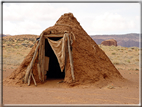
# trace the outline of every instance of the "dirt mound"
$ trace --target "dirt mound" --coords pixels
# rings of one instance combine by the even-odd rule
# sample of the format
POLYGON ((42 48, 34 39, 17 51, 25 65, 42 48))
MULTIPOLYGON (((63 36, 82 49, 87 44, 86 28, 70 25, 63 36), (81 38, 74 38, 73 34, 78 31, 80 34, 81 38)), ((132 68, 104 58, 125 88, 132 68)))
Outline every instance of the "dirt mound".
MULTIPOLYGON (((44 36, 45 35, 50 34, 58 34, 63 33, 66 31, 73 34, 75 36, 75 40, 73 42, 72 46, 73 60, 74 68, 75 82, 72 82, 72 79, 70 67, 69 60, 67 60, 67 66, 65 75, 64 82, 65 83, 69 84, 71 86, 76 86, 74 85, 93 83, 105 85, 113 81, 118 80, 123 80, 123 78, 119 72, 111 62, 109 58, 106 55, 98 46, 91 37, 87 34, 73 15, 72 13, 68 13, 61 16, 54 26, 48 28, 43 31, 44 36)), ((23 79, 25 75, 25 71, 32 58, 33 53, 35 49, 36 45, 35 45, 27 56, 21 64, 6 80, 7 81, 13 81, 17 83, 22 83, 22 79, 23 79)), ((40 82, 38 78, 37 71, 37 67, 35 63, 33 73, 36 81, 39 83, 40 82)))
POLYGON ((113 46, 111 45, 117 46, 117 41, 113 39, 108 39, 110 40, 106 40, 101 43, 102 45, 109 46, 113 46))

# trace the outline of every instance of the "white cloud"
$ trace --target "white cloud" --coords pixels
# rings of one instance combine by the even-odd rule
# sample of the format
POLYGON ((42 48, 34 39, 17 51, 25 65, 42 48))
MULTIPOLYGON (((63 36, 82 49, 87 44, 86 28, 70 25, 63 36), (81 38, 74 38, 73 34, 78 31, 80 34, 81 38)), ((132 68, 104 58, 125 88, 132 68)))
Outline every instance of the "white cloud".
POLYGON ((96 16, 93 21, 92 23, 92 27, 94 31, 98 34, 102 34, 102 32, 106 34, 108 33, 111 34, 117 32, 117 33, 124 32, 129 32, 131 29, 132 33, 135 29, 136 28, 140 27, 138 26, 140 25, 136 25, 135 20, 136 19, 130 19, 126 17, 122 17, 120 14, 114 13, 107 13, 109 12, 105 13, 102 15, 96 16))
POLYGON ((57 19, 60 15, 68 10, 68 9, 63 7, 57 8, 53 6, 51 5, 53 4, 47 3, 18 3, 16 4, 4 5, 4 12, 3 17, 4 15, 4 21, 8 20, 13 21, 13 20, 17 21, 21 21, 19 20, 23 21, 23 19, 25 20, 29 19, 27 20, 53 20, 57 19))
POLYGON ((13 23, 9 21, 5 21, 3 24, 3 30, 4 34, 8 34, 15 35, 20 33, 21 34, 25 34, 26 31, 28 35, 29 34, 39 34, 43 31, 41 30, 42 28, 40 25, 28 20, 26 20, 21 22, 15 23, 13 23), (7 32, 9 33, 4 33, 7 32))
POLYGON ((18 26, 16 24, 9 22, 11 21, 7 21, 3 23, 3 33, 6 34, 10 34, 14 32, 17 32, 16 26, 18 26), (6 33, 7 32, 9 33, 6 33))
POLYGON ((140 7, 138 3, 137 4, 129 3, 119 3, 121 4, 115 3, 64 3, 4 3, 3 6, 3 33, 5 34, 9 34, 13 35, 18 34, 35 34, 39 35, 43 30, 55 24, 59 17, 65 13, 72 12, 84 29, 89 35, 100 34, 106 34, 129 33, 127 32, 135 33, 140 32, 140 13, 139 11, 140 7))
POLYGON ((13 3, 8 5, 6 4, 4 4, 3 13, 3 32, 5 34, 11 34, 11 35, 27 33, 28 34, 40 34, 45 28, 45 26, 52 26, 55 22, 61 15, 69 9, 62 7, 57 9, 56 7, 52 6, 52 4, 46 3, 21 3, 13 4, 13 3), (52 25, 48 25, 51 23, 52 21, 52 25), (46 24, 42 26, 42 23, 46 24))

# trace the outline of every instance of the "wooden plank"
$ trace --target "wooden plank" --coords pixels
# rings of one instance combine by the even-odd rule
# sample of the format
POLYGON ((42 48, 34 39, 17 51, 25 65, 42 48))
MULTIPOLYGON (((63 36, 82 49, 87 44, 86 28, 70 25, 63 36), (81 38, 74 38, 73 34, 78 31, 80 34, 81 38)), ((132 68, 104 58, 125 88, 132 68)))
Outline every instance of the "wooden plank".
POLYGON ((33 64, 36 58, 35 57, 37 53, 39 45, 41 41, 43 34, 41 34, 41 38, 37 46, 34 54, 31 62, 30 65, 29 69, 26 71, 25 78, 24 82, 27 83, 28 76, 30 71, 33 66, 33 64))
POLYGON ((43 82, 43 41, 42 39, 41 50, 41 76, 43 82))
MULTIPOLYGON (((26 72, 29 71, 30 67, 30 63, 27 68, 26 72)), ((26 83, 25 78, 28 78, 25 76, 28 76, 25 72, 24 83, 26 83)))
POLYGON ((40 57, 40 67, 41 79, 43 82, 42 75, 42 44, 41 44, 40 57))
MULTIPOLYGON (((40 51, 37 50, 35 57, 35 61, 37 59, 38 53, 40 51)), ((39 47, 38 48, 39 50, 39 47)))
POLYGON ((67 42, 66 40, 65 45, 65 66, 64 71, 66 76, 67 63, 67 57, 68 59, 67 55, 68 57, 67 48, 68 50, 67 44, 68 46, 67 42))
POLYGON ((41 49, 42 41, 39 46, 39 61, 40 73, 41 71, 41 49))
POLYGON ((30 85, 31 77, 31 71, 28 79, 28 87, 30 85))
POLYGON ((43 77, 43 81, 44 83, 45 75, 44 77, 45 73, 45 68, 44 70, 45 66, 44 68, 45 62, 45 37, 43 37, 43 41, 42 52, 43 52, 42 55, 43 58, 42 63, 43 61, 42 65, 43 69, 42 67, 43 72, 42 70, 43 74, 42 72, 43 76, 42 79, 43 77))
POLYGON ((37 86, 35 79, 32 72, 31 73, 35 86, 37 86))
POLYGON ((41 40, 39 48, 39 61, 40 73, 42 70, 41 68, 42 64, 42 59, 41 61, 42 54, 41 56, 42 50, 42 40, 41 40))
POLYGON ((43 48, 43 60, 44 58, 43 63, 44 74, 45 76, 45 39, 44 37, 43 48))
MULTIPOLYGON (((45 56, 45 63, 44 67, 45 71, 48 71, 49 69, 49 59, 50 61, 49 57, 45 56)), ((46 75, 46 72, 45 73, 46 75)))
POLYGON ((41 77, 41 73, 39 63, 37 64, 38 72, 39 80, 43 81, 42 80, 41 77))
POLYGON ((41 46, 40 50, 41 48, 40 53, 40 68, 41 70, 40 69, 41 73, 41 79, 44 83, 43 74, 44 76, 43 65, 43 38, 42 41, 41 46))
POLYGON ((57 37, 63 37, 64 34, 60 34, 56 35, 55 34, 51 34, 49 35, 43 35, 46 37, 54 37, 52 38, 57 37))
MULTIPOLYGON (((33 63, 35 62, 36 56, 35 58, 37 51, 38 50, 36 50, 33 57, 28 70, 27 71, 25 75, 25 83, 27 83, 27 78, 32 67, 33 67, 33 63)), ((37 47, 38 49, 38 46, 37 47)))
POLYGON ((71 75, 72 73, 73 82, 75 80, 74 73, 73 65, 72 54, 70 46, 70 41, 68 33, 66 36, 67 36, 68 42, 68 49, 70 62, 71 70, 71 75))
MULTIPOLYGON (((39 68, 40 68, 40 75, 42 70, 41 67, 42 66, 42 62, 41 62, 41 49, 40 49, 40 53, 39 53, 39 68)), ((43 80, 41 79, 41 81, 43 80)), ((41 47, 40 47, 41 48, 41 47)))

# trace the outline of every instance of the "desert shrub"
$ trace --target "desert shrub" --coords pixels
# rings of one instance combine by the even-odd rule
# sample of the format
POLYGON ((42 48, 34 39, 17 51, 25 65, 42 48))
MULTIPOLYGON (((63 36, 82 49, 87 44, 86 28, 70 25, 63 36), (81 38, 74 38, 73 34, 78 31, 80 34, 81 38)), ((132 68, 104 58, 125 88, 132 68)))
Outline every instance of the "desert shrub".
POLYGON ((131 59, 134 57, 132 56, 127 57, 130 59, 131 59))
POLYGON ((21 53, 17 52, 17 54, 23 56, 21 53))
POLYGON ((129 47, 133 50, 137 50, 139 48, 137 47, 129 47))
POLYGON ((127 60, 128 63, 130 63, 130 60, 127 60))
POLYGON ((132 52, 132 49, 130 48, 127 50, 130 52, 132 52))
POLYGON ((23 43, 29 43, 29 40, 24 40, 23 43))
POLYGON ((112 53, 112 55, 115 55, 115 53, 112 53))
POLYGON ((22 43, 24 41, 18 40, 17 39, 16 43, 22 43))
POLYGON ((23 40, 28 40, 28 38, 23 38, 23 40))
POLYGON ((17 45, 17 44, 13 47, 16 49, 20 48, 20 45, 17 45))
POLYGON ((25 47, 30 47, 32 45, 29 43, 22 43, 21 45, 25 47))
POLYGON ((135 59, 135 61, 139 61, 139 59, 135 59))
POLYGON ((134 70, 139 71, 139 69, 137 68, 134 70))
POLYGON ((8 41, 5 39, 2 40, 3 44, 4 44, 8 41))
POLYGON ((8 41, 4 43, 8 46, 12 46, 13 42, 9 41, 8 41))
POLYGON ((33 41, 31 42, 37 41, 33 38, 29 38, 29 41, 33 41))
POLYGON ((30 48, 31 48, 35 45, 33 45, 31 43, 30 48))
POLYGON ((19 38, 19 40, 18 38, 16 42, 19 43, 23 42, 25 40, 23 38, 19 38))
POLYGON ((115 60, 111 62, 115 65, 120 65, 120 61, 116 60, 115 60))
POLYGON ((14 39, 10 38, 9 39, 10 42, 14 42, 14 39))
POLYGON ((12 44, 11 43, 7 43, 7 46, 12 46, 12 44))

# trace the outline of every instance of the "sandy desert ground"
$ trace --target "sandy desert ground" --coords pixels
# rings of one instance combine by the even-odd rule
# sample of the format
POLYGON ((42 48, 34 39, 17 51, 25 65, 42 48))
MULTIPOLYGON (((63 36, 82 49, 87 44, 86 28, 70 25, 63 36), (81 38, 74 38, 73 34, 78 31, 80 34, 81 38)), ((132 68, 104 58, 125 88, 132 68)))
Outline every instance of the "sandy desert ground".
MULTIPOLYGON (((141 74, 139 69, 139 54, 140 50, 136 47, 132 48, 118 47, 110 46, 112 47, 104 46, 100 46, 105 52, 124 78, 128 81, 124 82, 119 82, 110 84, 104 87, 94 87, 93 84, 84 85, 80 86, 70 87, 65 86, 63 83, 57 83, 62 80, 57 79, 55 80, 47 80, 44 84, 40 84, 36 86, 35 87, 33 83, 31 86, 27 86, 27 84, 21 86, 17 85, 12 86, 10 85, 3 84, 3 103, 4 105, 13 104, 36 104, 34 105, 43 104, 70 104, 68 105, 75 104, 80 104, 107 105, 112 105, 110 104, 119 105, 124 104, 135 105, 139 105, 140 103, 140 88, 139 84, 140 74, 141 74)), ((3 79, 4 79, 10 75, 16 67, 20 64, 31 48, 24 48, 26 47, 18 48, 12 48, 4 47, 3 50, 3 79)))
MULTIPOLYGON (((93 87, 93 84, 86 85, 69 88, 69 87, 62 86, 62 83, 58 84, 56 83, 62 80, 47 80, 47 82, 43 84, 38 85, 37 87, 32 84, 31 86, 8 86, 4 85, 3 88, 3 104, 139 104, 140 99, 139 98, 139 72, 137 71, 132 71, 120 70, 120 72, 123 76, 124 78, 128 79, 127 83, 124 83, 119 86, 120 87, 115 86, 115 83, 109 85, 113 87, 114 88, 109 88, 109 86, 108 86, 101 88, 97 88, 93 87)), ((7 69, 4 73, 4 78, 8 76, 12 71, 13 70, 7 69)))

